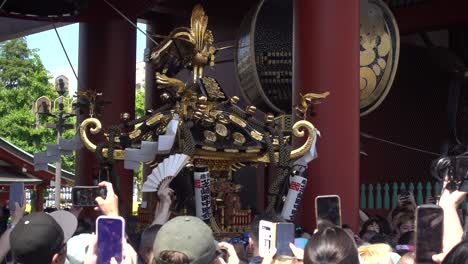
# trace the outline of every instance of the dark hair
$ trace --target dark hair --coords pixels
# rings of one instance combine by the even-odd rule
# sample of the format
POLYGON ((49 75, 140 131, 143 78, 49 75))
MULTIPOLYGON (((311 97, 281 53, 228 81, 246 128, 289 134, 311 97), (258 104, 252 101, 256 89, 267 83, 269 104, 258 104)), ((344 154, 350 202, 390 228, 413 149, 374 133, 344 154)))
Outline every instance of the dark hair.
POLYGON ((46 207, 43 211, 46 213, 51 213, 58 210, 56 209, 58 208, 52 207, 46 207))
POLYGON ((330 263, 341 264, 359 264, 358 251, 352 239, 339 227, 326 227, 314 234, 307 244, 304 253, 304 263, 307 264, 330 263))
POLYGON ((329 227, 338 227, 339 229, 339 226, 337 226, 332 222, 326 219, 318 219, 317 222, 317 230, 321 230, 325 229, 329 227))
POLYGON ((413 245, 414 247, 415 239, 415 232, 413 231, 410 231, 403 233, 400 237, 397 244, 402 245, 413 245))
POLYGON ((94 231, 94 227, 91 225, 89 221, 79 217, 77 227, 73 236, 79 235, 85 233, 91 233, 94 231))
POLYGON ((296 226, 295 229, 295 237, 298 238, 302 237, 303 234, 307 234, 311 236, 312 234, 312 233, 300 226, 296 226))
POLYGON ((174 264, 184 264, 189 262, 188 256, 185 254, 177 251, 165 250, 160 253, 158 258, 165 262, 163 263, 174 264))
POLYGON ((414 208, 410 206, 406 205, 400 205, 396 207, 395 207, 391 213, 391 218, 393 222, 394 220, 394 218, 398 215, 396 214, 403 213, 414 213, 414 208))
POLYGON ((404 223, 409 222, 414 223, 415 219, 415 214, 413 213, 405 213, 401 215, 400 215, 396 223, 397 224, 397 228, 400 229, 400 228, 404 223))
POLYGON ((442 263, 443 264, 467 264, 468 262, 468 241, 462 241, 452 249, 444 259, 442 263))
POLYGON ((368 220, 364 222, 359 233, 359 237, 362 237, 367 230, 367 228, 371 225, 375 223, 379 226, 379 232, 377 233, 382 233, 384 228, 379 219, 375 218, 369 218, 368 220))
POLYGON ((368 231, 364 233, 363 234, 360 238, 362 240, 368 243, 369 243, 369 242, 373 237, 377 235, 377 233, 373 231, 368 231))
POLYGON ((380 224, 382 229, 381 230, 381 234, 382 232, 388 235, 392 235, 391 225, 390 224, 386 218, 379 215, 375 215, 377 216, 372 217, 379 221, 379 225, 380 224))
POLYGON ((254 242, 254 246, 258 248, 259 230, 259 224, 261 220, 263 220, 273 222, 283 222, 284 220, 278 215, 274 213, 265 213, 255 217, 251 223, 251 230, 250 235, 252 238, 254 242))

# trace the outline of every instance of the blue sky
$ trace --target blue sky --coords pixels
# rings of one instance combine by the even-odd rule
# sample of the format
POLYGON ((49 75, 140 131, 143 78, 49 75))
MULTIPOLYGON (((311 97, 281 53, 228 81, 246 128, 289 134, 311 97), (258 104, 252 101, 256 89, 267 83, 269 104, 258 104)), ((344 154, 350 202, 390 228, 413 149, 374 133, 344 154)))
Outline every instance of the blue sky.
MULTIPOLYGON (((27 40, 29 48, 38 49, 38 52, 46 68, 54 77, 54 78, 60 75, 66 75, 70 80, 70 94, 74 94, 77 88, 77 83, 59 41, 54 30, 54 29, 27 36, 27 40)), ((58 28, 59 34, 76 72, 78 72, 78 58, 79 36, 79 23, 74 24, 58 28)), ((142 33, 137 30, 137 49, 135 57, 137 61, 142 61, 144 49, 146 44, 145 37, 142 33)), ((138 27, 144 30, 146 29, 145 24, 138 23, 138 27)))

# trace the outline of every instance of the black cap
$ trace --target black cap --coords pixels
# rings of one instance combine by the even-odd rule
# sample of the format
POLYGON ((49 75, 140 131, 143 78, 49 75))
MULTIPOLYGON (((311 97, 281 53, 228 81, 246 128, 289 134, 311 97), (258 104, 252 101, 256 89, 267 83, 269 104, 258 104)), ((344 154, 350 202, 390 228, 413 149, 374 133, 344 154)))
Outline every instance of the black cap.
POLYGON ((10 235, 10 242, 12 254, 18 263, 27 264, 34 263, 38 264, 47 263, 47 264, 51 263, 54 254, 59 253, 66 240, 64 236, 64 230, 76 228, 76 224, 70 223, 68 227, 64 229, 54 217, 46 213, 33 213, 22 218, 19 222, 13 229, 10 235))

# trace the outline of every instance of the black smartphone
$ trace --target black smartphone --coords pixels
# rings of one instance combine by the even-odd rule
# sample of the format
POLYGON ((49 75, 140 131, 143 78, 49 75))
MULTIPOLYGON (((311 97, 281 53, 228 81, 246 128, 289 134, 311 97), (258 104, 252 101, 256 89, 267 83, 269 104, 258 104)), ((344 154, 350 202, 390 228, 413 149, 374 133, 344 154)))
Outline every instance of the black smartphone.
POLYGON ((15 208, 15 202, 22 206, 23 201, 24 189, 24 183, 19 182, 15 182, 10 184, 9 197, 9 208, 10 210, 14 210, 15 208))
POLYGON ((107 191, 106 187, 96 186, 76 186, 72 188, 72 204, 75 206, 85 207, 90 206, 96 206, 96 204, 95 199, 99 196, 103 198, 104 200, 106 197, 107 191))
POLYGON ((439 205, 427 204, 425 205, 421 205, 416 208, 416 242, 415 246, 416 258, 416 263, 421 264, 429 264, 436 263, 432 261, 432 256, 442 252, 443 224, 443 210, 439 205))
POLYGON ((101 216, 96 219, 97 247, 97 264, 110 264, 113 257, 118 263, 122 263, 122 256, 123 244, 125 225, 125 221, 122 217, 118 216, 101 216))
POLYGON ((317 221, 322 220, 328 221, 337 226, 341 227, 341 214, 340 197, 337 195, 326 195, 322 196, 317 196, 315 200, 316 218, 317 221))
POLYGON ((290 247, 290 243, 294 244, 295 234, 295 227, 293 223, 276 223, 275 226, 275 243, 274 247, 277 249, 276 256, 288 256, 293 257, 293 253, 290 247))

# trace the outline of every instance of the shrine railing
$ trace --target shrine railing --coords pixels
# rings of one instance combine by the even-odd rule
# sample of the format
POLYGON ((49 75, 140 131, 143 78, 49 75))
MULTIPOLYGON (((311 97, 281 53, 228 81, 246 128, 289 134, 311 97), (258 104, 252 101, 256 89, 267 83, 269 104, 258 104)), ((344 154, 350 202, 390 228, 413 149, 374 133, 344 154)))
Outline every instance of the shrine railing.
POLYGON ((438 182, 428 182, 424 183, 420 182, 415 183, 411 182, 406 183, 404 182, 398 183, 394 182, 392 183, 362 184, 360 187, 360 207, 362 210, 371 209, 391 209, 397 206, 398 194, 408 191, 413 193, 416 204, 423 204, 430 198, 436 198, 440 196, 441 186, 438 182))

